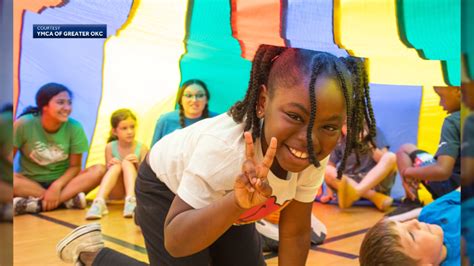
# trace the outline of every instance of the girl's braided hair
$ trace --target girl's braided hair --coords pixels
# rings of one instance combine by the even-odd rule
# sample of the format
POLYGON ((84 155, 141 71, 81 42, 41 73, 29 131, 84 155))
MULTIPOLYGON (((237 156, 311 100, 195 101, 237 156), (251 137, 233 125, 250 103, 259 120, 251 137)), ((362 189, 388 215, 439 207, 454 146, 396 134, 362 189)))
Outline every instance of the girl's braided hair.
POLYGON ((318 168, 319 164, 314 153, 311 133, 314 125, 316 110, 315 83, 320 76, 333 78, 339 82, 345 99, 347 120, 347 140, 344 155, 338 170, 338 177, 340 178, 344 169, 348 155, 352 152, 358 153, 363 148, 359 136, 363 135, 365 122, 368 128, 367 140, 373 144, 375 136, 375 121, 370 98, 367 74, 362 60, 353 57, 339 58, 328 53, 302 49, 281 47, 261 44, 255 55, 252 66, 248 89, 243 100, 237 102, 229 109, 228 114, 238 123, 245 123, 244 131, 251 131, 254 139, 261 136, 260 119, 257 115, 257 107, 261 86, 264 85, 268 88, 270 96, 273 96, 274 83, 281 82, 286 85, 298 83, 301 77, 310 77, 308 90, 311 109, 307 135, 308 151, 310 162, 318 168))

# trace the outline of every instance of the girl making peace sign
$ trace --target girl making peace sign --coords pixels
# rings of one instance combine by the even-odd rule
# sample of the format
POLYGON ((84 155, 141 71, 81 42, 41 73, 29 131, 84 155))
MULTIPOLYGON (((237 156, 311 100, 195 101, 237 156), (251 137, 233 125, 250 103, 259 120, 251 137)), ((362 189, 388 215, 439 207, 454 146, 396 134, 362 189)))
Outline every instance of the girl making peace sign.
MULTIPOLYGON (((347 118, 348 126, 346 154, 358 148, 356 136, 361 134, 364 121, 368 126, 370 139, 375 135, 375 124, 367 86, 352 86, 348 60, 342 60, 330 54, 300 49, 261 45, 254 58, 248 90, 244 99, 238 102, 225 114, 199 122, 166 136, 153 146, 145 162, 139 168, 136 187, 137 206, 136 215, 144 236, 151 265, 265 265, 259 236, 253 222, 278 209, 282 209, 279 224, 280 239, 279 254, 279 265, 305 265, 310 245, 311 226, 310 221, 314 198, 323 179, 328 157, 339 139, 343 123, 347 118)), ((58 244, 58 253, 63 260, 70 262, 80 260, 87 265, 138 265, 142 263, 103 246, 99 225, 93 224, 78 228, 58 244)), ((345 155, 339 171, 344 167, 345 155)))

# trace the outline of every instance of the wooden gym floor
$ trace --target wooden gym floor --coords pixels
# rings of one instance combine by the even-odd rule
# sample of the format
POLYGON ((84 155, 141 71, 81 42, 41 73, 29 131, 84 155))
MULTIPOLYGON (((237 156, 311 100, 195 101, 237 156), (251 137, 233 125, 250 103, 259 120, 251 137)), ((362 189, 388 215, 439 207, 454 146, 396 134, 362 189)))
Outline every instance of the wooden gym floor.
MULTIPOLYGON (((314 202, 313 212, 326 226, 328 230, 328 235, 323 245, 313 246, 309 253, 307 265, 311 266, 322 265, 358 265, 358 251, 365 232, 382 217, 382 213, 371 207, 355 207, 342 211, 336 205, 325 205, 314 202)), ((56 243, 74 228, 78 226, 90 222, 83 219, 87 210, 73 210, 62 209, 35 215, 15 216, 13 229, 14 249, 14 265, 68 265, 61 262, 57 256, 55 250, 56 243)), ((143 238, 140 231, 131 219, 122 218, 122 204, 114 205, 108 205, 110 213, 100 220, 106 246, 119 251, 140 260, 147 262, 146 252, 143 238)), ((267 265, 278 265, 278 259, 276 254, 266 254, 267 265)))
POLYGON ((8 266, 12 265, 13 261, 12 261, 13 239, 13 233, 12 235, 13 228, 13 224, 8 222, 2 223, 4 222, 0 223, 0 266, 8 266))

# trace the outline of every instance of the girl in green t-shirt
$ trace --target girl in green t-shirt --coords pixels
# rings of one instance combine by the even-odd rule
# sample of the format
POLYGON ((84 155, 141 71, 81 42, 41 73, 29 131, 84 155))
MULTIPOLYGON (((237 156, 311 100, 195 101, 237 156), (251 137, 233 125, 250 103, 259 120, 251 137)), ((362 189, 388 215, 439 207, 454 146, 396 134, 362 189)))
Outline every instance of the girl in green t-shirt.
POLYGON ((14 123, 14 136, 13 140, 14 154, 19 150, 20 154, 18 172, 14 172, 14 209, 15 215, 26 213, 34 213, 42 211, 50 211, 63 204, 68 208, 77 208, 82 209, 86 208, 85 194, 97 186, 105 172, 105 167, 101 165, 95 165, 81 171, 82 154, 88 150, 88 141, 80 123, 69 117, 72 111, 72 92, 63 85, 55 83, 49 83, 42 86, 38 91, 35 98, 37 107, 28 107, 14 123))

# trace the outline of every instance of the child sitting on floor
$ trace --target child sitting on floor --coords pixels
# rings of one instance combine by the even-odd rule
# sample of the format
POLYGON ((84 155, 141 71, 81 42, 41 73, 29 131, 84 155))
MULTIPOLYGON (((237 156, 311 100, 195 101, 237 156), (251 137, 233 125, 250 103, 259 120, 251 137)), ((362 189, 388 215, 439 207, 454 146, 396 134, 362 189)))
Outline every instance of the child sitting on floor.
POLYGON ((321 197, 320 202, 325 203, 333 199, 333 193, 331 189, 338 190, 338 203, 340 208, 348 208, 357 200, 361 197, 365 198, 373 202, 378 209, 385 212, 392 204, 393 200, 390 196, 390 192, 395 178, 396 155, 388 150, 389 146, 382 132, 377 127, 377 133, 376 146, 373 146, 364 136, 360 142, 363 147, 361 154, 357 157, 355 153, 350 154, 345 162, 342 161, 346 145, 346 141, 347 127, 344 125, 342 129, 342 136, 331 156, 325 172, 325 181, 328 187, 325 195, 321 197), (343 173, 342 180, 337 180, 337 168, 341 163, 345 163, 345 170, 343 173))
POLYGON ((402 265, 406 266, 415 265, 460 265, 461 261, 460 256, 460 233, 461 203, 460 193, 459 189, 442 196, 423 208, 419 217, 402 223, 384 219, 379 222, 368 231, 361 245, 359 261, 361 265, 402 265))
POLYGON ((108 210, 106 204, 106 199, 111 198, 125 198, 123 213, 124 218, 132 218, 136 207, 135 188, 135 182, 138 166, 145 157, 148 150, 142 143, 135 140, 135 136, 137 121, 136 116, 128 109, 119 109, 114 112, 111 117, 111 124, 112 130, 105 150, 107 170, 102 180, 98 191, 96 197, 86 215, 87 220, 101 219, 103 215, 108 214, 108 210))
POLYGON ((410 143, 403 144, 397 152, 397 166, 402 180, 402 184, 406 195, 401 204, 397 209, 387 215, 392 220, 401 221, 416 217, 423 205, 418 196, 418 189, 421 183, 425 187, 434 199, 442 196, 454 190, 461 185, 461 160, 460 155, 461 151, 460 134, 461 136, 460 120, 461 94, 459 86, 450 86, 448 87, 434 87, 434 91, 439 95, 440 99, 439 105, 449 114, 444 120, 437 152, 434 156, 431 154, 410 143))

